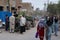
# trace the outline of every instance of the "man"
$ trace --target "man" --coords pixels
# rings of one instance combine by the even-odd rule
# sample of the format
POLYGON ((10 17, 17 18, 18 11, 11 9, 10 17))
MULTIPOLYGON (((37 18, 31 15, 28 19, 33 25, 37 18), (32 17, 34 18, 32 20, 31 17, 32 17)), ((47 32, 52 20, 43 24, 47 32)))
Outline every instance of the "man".
POLYGON ((19 30, 18 28, 19 24, 18 15, 15 10, 14 14, 15 20, 15 32, 18 32, 19 30))
POLYGON ((15 28, 14 30, 15 26, 15 18, 13 14, 10 18, 10 32, 13 33, 14 33, 14 32, 15 28))
POLYGON ((25 31, 26 19, 25 17, 21 15, 20 20, 20 32, 22 35, 23 31, 24 33, 25 31))
POLYGON ((9 27, 9 18, 7 14, 6 16, 6 20, 5 18, 6 21, 5 25, 6 23, 5 30, 8 31, 9 27))
POLYGON ((17 17, 15 17, 15 32, 18 32, 19 31, 18 27, 19 29, 19 21, 17 17))

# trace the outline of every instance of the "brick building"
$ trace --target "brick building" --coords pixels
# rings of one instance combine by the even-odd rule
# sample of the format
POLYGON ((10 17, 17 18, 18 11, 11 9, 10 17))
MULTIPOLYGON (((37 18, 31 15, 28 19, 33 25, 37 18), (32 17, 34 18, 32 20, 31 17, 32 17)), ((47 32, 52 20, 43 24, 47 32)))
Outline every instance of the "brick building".
POLYGON ((4 0, 0 0, 0 11, 5 10, 5 5, 6 7, 5 3, 6 4, 4 0))
POLYGON ((30 3, 20 3, 21 6, 22 4, 22 8, 19 10, 26 9, 27 15, 31 15, 33 11, 32 4, 30 3))
POLYGON ((22 4, 22 0, 10 0, 10 5, 11 11, 15 9, 17 9, 17 13, 18 12, 20 5, 21 2, 22 4))
POLYGON ((31 14, 33 10, 32 7, 31 3, 25 3, 21 1, 23 0, 8 0, 10 1, 6 0, 0 0, 0 10, 9 10, 10 8, 10 11, 14 12, 14 9, 17 9, 17 12, 21 11, 22 9, 26 9, 27 13, 30 14, 31 14))

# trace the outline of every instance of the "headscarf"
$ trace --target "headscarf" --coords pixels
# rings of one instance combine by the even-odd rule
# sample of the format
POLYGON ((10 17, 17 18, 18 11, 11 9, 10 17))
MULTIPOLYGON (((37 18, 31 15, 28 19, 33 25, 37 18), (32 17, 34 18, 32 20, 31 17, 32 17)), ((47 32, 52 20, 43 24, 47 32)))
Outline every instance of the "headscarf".
POLYGON ((43 19, 40 19, 39 24, 38 22, 39 27, 44 27, 45 25, 45 19, 41 18, 43 19))

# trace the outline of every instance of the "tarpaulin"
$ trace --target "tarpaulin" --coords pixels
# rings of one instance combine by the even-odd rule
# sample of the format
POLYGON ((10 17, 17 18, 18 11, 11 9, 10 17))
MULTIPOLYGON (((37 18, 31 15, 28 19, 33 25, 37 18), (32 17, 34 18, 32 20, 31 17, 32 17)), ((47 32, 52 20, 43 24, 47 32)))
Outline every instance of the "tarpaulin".
POLYGON ((9 17, 13 14, 8 11, 0 11, 0 20, 1 18, 2 22, 5 22, 6 15, 8 15, 8 17, 9 17))

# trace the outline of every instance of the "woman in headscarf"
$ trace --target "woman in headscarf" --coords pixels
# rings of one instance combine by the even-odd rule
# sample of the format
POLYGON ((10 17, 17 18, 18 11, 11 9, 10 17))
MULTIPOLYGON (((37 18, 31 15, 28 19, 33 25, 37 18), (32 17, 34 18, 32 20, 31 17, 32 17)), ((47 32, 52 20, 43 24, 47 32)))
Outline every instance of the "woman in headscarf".
POLYGON ((42 18, 39 22, 37 26, 37 35, 39 36, 40 40, 44 40, 44 31, 45 23, 45 19, 42 18))

